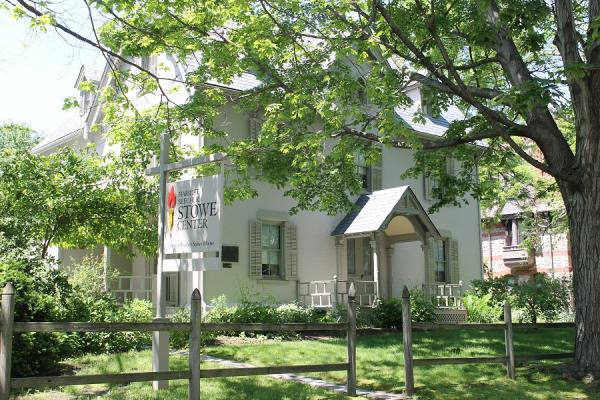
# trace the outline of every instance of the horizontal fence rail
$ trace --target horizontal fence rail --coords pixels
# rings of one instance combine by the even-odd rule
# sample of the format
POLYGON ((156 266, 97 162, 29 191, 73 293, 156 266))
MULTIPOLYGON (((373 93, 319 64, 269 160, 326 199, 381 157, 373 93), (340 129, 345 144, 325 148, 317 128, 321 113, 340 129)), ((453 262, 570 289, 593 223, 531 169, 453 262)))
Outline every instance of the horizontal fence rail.
MULTIPOLYGON (((18 333, 45 332, 115 332, 132 331, 141 332, 164 331, 191 331, 191 323, 163 322, 115 323, 63 322, 15 322, 13 332, 18 333)), ((311 324, 297 323, 275 324, 249 323, 201 323, 201 331, 217 332, 225 331, 265 332, 272 331, 297 332, 310 331, 345 331, 348 327, 348 323, 325 323, 311 324)))
POLYGON ((91 384, 124 384, 133 382, 178 380, 185 379, 189 381, 188 399, 200 399, 200 378, 218 378, 295 373, 347 371, 347 391, 349 395, 356 395, 356 305, 354 296, 349 296, 348 323, 296 323, 274 324, 250 323, 201 323, 201 297, 197 288, 192 295, 191 308, 191 319, 190 323, 165 321, 108 323, 98 322, 14 322, 14 289, 10 283, 4 289, 0 306, 0 396, 0 400, 8 399, 10 389, 19 389, 91 384), (12 378, 10 368, 12 356, 12 334, 38 332, 121 332, 123 331, 151 332, 175 331, 190 332, 190 342, 188 358, 189 369, 181 371, 147 372, 70 376, 57 376, 12 378), (348 362, 340 363, 247 367, 214 369, 200 369, 200 335, 201 331, 216 332, 232 332, 236 331, 255 332, 313 332, 326 331, 347 332, 348 362))
POLYGON ((473 323, 453 324, 411 323, 410 298, 408 289, 404 287, 402 298, 403 328, 404 366, 406 393, 410 395, 414 394, 414 366, 447 365, 490 363, 506 364, 508 378, 515 379, 515 361, 522 362, 540 360, 565 359, 575 357, 573 352, 520 355, 514 355, 513 335, 514 329, 537 329, 570 328, 574 327, 575 323, 512 323, 511 307, 508 301, 504 303, 504 323, 473 323), (501 356, 457 357, 443 357, 420 359, 414 359, 412 351, 412 331, 452 330, 500 330, 504 330, 506 354, 501 356))
MULTIPOLYGON (((115 374, 88 375, 74 376, 29 377, 25 378, 11 378, 11 388, 16 389, 52 387, 73 385, 96 384, 125 384, 135 382, 141 382, 157 380, 175 380, 190 379, 191 373, 189 369, 182 371, 154 372, 119 373, 115 374)), ((293 373, 344 371, 348 369, 348 363, 337 363, 333 364, 321 364, 299 365, 233 368, 213 369, 201 369, 201 378, 217 378, 264 375, 271 375, 293 373)))

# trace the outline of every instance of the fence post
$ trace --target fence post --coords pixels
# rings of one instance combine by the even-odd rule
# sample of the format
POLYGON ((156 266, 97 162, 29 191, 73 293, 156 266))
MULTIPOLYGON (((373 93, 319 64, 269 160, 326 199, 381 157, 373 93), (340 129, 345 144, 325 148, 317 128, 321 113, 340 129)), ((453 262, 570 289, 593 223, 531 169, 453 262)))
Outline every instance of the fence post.
POLYGON ((507 374, 510 379, 515 379, 515 360, 513 344, 513 335, 512 316, 510 303, 507 299, 504 304, 504 311, 505 333, 505 340, 507 360, 507 374))
POLYGON ((0 323, 1 321, 0 334, 0 399, 8 399, 10 394, 11 378, 12 347, 13 337, 14 310, 15 302, 13 284, 9 282, 4 288, 2 293, 0 323))
POLYGON ((191 318, 191 326, 189 350, 189 358, 188 356, 190 373, 189 388, 189 400, 196 400, 200 399, 200 363, 201 359, 200 348, 200 340, 201 318, 202 308, 200 291, 196 288, 192 293, 191 302, 191 310, 190 314, 191 318))
POLYGON ((350 396, 356 396, 356 307, 354 283, 351 284, 348 290, 348 321, 347 335, 348 357, 347 384, 347 394, 350 396))
POLYGON ((406 390, 406 394, 410 396, 410 395, 414 394, 414 376, 413 365, 412 342, 412 325, 411 320, 410 297, 409 289, 404 285, 402 296, 402 322, 403 336, 404 358, 405 382, 406 390))

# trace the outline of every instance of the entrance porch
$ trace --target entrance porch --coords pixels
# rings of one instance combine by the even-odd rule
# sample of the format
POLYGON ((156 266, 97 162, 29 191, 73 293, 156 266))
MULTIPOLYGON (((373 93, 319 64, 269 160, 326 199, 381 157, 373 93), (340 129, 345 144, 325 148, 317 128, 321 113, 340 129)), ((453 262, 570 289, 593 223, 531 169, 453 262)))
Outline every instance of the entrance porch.
POLYGON ((364 307, 373 307, 378 299, 398 297, 403 286, 416 287, 423 290, 427 296, 431 296, 439 311, 462 308, 462 283, 458 279, 457 245, 451 240, 442 236, 409 186, 403 186, 379 191, 360 196, 356 203, 354 211, 343 218, 331 235, 335 237, 336 248, 337 274, 329 280, 298 282, 297 299, 307 305, 322 308, 331 307, 347 301, 347 291, 353 281, 357 294, 357 303, 364 307))

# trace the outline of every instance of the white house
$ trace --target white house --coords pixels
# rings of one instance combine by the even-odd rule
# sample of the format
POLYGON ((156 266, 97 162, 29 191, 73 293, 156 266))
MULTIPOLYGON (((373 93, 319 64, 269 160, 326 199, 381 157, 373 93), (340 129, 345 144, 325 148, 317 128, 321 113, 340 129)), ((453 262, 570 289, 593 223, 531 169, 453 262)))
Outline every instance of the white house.
MULTIPOLYGON (((403 286, 424 288, 439 295, 440 304, 452 306, 462 290, 474 279, 481 279, 482 262, 479 202, 471 197, 463 207, 444 207, 439 212, 429 215, 431 181, 426 183, 425 178, 400 180, 399 175, 413 164, 412 150, 384 148, 380 166, 359 167, 358 172, 363 178, 365 193, 357 199, 358 210, 348 215, 329 216, 318 212, 302 212, 290 216, 288 211, 294 204, 282 191, 258 182, 259 196, 251 200, 237 202, 224 208, 223 217, 223 269, 219 271, 167 273, 165 284, 168 306, 185 306, 194 287, 200 287, 204 299, 212 299, 224 293, 230 302, 235 302, 243 291, 268 295, 280 302, 298 301, 324 307, 343 301, 350 281, 355 281, 362 305, 372 304, 375 298, 399 297, 403 286)), ((99 245, 93 250, 57 249, 57 255, 64 264, 76 262, 89 253, 104 257, 105 262, 122 275, 109 286, 121 299, 136 297, 151 298, 155 273, 154 260, 141 257, 127 258, 99 245)), ((93 142, 101 155, 113 150, 102 133, 95 133, 89 128, 101 120, 102 111, 93 95, 81 92, 80 110, 71 111, 67 122, 35 147, 34 152, 47 154, 62 146, 80 147, 93 142)), ((462 117, 458 109, 451 108, 438 117, 427 116, 425 124, 414 122, 412 117, 420 105, 420 89, 414 84, 406 93, 415 101, 410 109, 397 109, 397 116, 426 138, 435 138, 443 134, 451 121, 462 117)), ((224 106, 215 123, 228 132, 232 139, 246 139, 255 134, 255 120, 250 116, 235 112, 232 105, 224 106)), ((214 81, 206 83, 233 92, 242 92, 260 84, 252 74, 244 74, 225 86, 214 81)), ((101 87, 111 83, 107 68, 101 72, 82 66, 76 85, 85 80, 101 87)), ((178 75, 187 68, 166 57, 161 62, 171 64, 178 75)), ((195 141, 194 145, 203 146, 203 137, 181 139, 195 141)))

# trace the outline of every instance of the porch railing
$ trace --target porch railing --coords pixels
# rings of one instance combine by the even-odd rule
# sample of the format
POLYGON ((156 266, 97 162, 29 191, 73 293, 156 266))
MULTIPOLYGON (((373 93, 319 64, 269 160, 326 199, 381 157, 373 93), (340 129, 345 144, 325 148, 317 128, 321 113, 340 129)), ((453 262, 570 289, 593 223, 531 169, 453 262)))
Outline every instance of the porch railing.
POLYGON ((446 283, 440 283, 424 285, 424 292, 433 297, 436 306, 443 308, 460 308, 463 306, 462 301, 463 290, 462 289, 462 281, 456 284, 446 283))
POLYGON ((346 304, 348 300, 348 290, 353 282, 356 292, 356 302, 358 306, 369 307, 373 307, 378 297, 377 286, 375 281, 352 280, 338 280, 335 275, 332 280, 324 280, 304 282, 298 282, 298 300, 305 305, 317 308, 328 308, 333 307, 338 304, 346 304))
POLYGON ((112 292, 120 303, 124 303, 127 301, 134 299, 139 299, 152 301, 153 283, 153 276, 126 276, 124 275, 115 277, 110 287, 110 292, 112 292))

